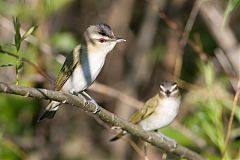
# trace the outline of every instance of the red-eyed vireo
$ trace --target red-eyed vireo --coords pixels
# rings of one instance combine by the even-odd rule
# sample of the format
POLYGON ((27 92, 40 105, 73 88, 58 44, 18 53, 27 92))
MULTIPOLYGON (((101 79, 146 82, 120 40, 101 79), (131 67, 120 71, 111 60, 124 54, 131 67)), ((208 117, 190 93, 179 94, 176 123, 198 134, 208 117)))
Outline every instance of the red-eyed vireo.
MULTIPOLYGON (((98 24, 94 25, 90 25, 83 34, 83 38, 80 44, 74 48, 74 50, 67 56, 56 81, 55 88, 56 91, 70 92, 75 94, 81 92, 85 95, 89 97, 84 91, 87 88, 94 82, 96 78, 99 74, 105 62, 105 59, 108 53, 114 48, 117 43, 125 41, 124 39, 118 38, 114 35, 110 26, 106 24, 98 24)), ((51 101, 47 107, 45 112, 40 118, 40 120, 47 118, 53 118, 61 103, 55 101, 51 101)))
MULTIPOLYGON (((138 125, 143 129, 147 131, 158 131, 158 129, 162 128, 168 125, 174 120, 178 113, 180 105, 181 98, 178 87, 177 88, 177 83, 168 81, 167 82, 163 82, 160 86, 160 90, 158 94, 147 101, 141 109, 131 116, 130 122, 131 122, 138 125)), ((123 131, 111 139, 110 140, 110 141, 114 141, 120 138, 126 134, 126 133, 127 132, 123 131)))

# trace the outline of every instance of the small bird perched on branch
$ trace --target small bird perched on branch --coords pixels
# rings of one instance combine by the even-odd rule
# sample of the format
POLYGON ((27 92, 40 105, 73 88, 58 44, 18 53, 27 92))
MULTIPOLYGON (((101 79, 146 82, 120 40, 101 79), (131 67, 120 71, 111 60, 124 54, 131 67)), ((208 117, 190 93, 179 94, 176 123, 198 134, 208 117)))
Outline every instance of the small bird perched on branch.
MULTIPOLYGON (((147 101, 141 109, 131 116, 130 122, 131 122, 140 126, 144 129, 142 130, 151 131, 158 131, 158 129, 162 128, 168 125, 174 120, 178 113, 180 105, 181 98, 178 87, 177 88, 177 83, 168 81, 167 82, 163 82, 160 86, 160 90, 158 94, 147 101)), ((123 131, 111 139, 110 140, 110 141, 114 141, 120 138, 126 134, 126 131, 123 131)), ((166 138, 170 140, 172 140, 159 132, 157 133, 159 133, 166 138)))
MULTIPOLYGON (((93 100, 84 90, 90 86, 94 82, 96 78, 99 74, 105 62, 105 59, 108 53, 114 48, 117 43, 125 41, 124 39, 118 38, 113 34, 112 30, 109 25, 105 24, 95 24, 97 25, 92 25, 88 27, 84 33, 83 38, 80 44, 74 48, 74 50, 67 56, 58 76, 55 86, 55 90, 58 91, 69 92, 76 95, 79 95, 79 93, 91 100, 93 100)), ((47 107, 45 112, 40 118, 40 120, 47 118, 53 118, 61 103, 56 101, 51 101, 47 107)))

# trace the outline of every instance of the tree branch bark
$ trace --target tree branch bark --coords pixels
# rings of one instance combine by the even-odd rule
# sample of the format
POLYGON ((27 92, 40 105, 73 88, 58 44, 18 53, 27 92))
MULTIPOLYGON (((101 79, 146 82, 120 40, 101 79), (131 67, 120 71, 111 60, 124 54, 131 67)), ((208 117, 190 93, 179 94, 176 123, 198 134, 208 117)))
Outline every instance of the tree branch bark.
POLYGON ((56 91, 51 91, 51 90, 35 88, 20 86, 13 85, 2 82, 0 82, 0 93, 3 93, 19 95, 27 97, 30 97, 42 99, 46 99, 53 100, 73 105, 82 109, 86 112, 89 112, 103 121, 111 125, 120 127, 133 135, 138 137, 147 142, 168 152, 170 152, 183 158, 185 158, 193 160, 203 160, 204 158, 195 152, 185 147, 178 144, 176 148, 172 148, 174 144, 163 137, 154 133, 148 132, 145 131, 136 125, 134 125, 131 123, 127 121, 120 118, 114 114, 110 112, 99 106, 100 110, 100 111, 95 114, 91 113, 95 111, 95 105, 90 103, 89 105, 85 106, 84 105, 85 100, 83 97, 79 97, 69 94, 56 91))

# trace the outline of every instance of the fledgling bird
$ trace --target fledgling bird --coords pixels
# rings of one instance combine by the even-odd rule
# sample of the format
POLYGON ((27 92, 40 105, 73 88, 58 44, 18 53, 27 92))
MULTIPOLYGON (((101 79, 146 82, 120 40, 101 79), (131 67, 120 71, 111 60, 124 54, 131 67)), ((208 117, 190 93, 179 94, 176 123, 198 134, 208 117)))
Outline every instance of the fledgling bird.
MULTIPOLYGON (((90 25, 83 34, 83 38, 80 44, 76 46, 72 52, 67 56, 56 81, 55 88, 56 91, 70 92, 71 93, 77 94, 81 92, 84 96, 90 97, 83 91, 87 88, 94 82, 96 78, 99 74, 105 62, 105 59, 108 53, 114 48, 117 43, 125 41, 124 39, 118 38, 114 35, 110 26, 106 24, 97 24, 95 25, 90 25)), ((45 118, 49 118, 49 119, 53 118, 61 103, 55 101, 51 101, 47 107, 45 113, 40 117, 40 121, 45 118)))
MULTIPOLYGON (((143 130, 150 131, 155 131, 168 125, 174 120, 178 113, 180 105, 181 99, 181 98, 178 87, 177 88, 177 83, 168 81, 167 82, 163 82, 160 86, 160 90, 158 94, 147 101, 141 109, 131 116, 130 122, 131 122, 140 126, 143 130)), ((127 132, 123 131, 111 139, 110 140, 110 141, 114 141, 120 138, 126 134, 126 133, 127 132)))

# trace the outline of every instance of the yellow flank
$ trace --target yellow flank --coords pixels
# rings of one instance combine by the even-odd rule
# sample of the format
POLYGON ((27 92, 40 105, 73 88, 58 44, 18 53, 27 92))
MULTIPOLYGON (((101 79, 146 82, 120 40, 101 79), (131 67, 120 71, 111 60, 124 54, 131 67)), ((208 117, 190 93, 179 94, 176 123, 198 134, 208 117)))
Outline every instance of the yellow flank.
POLYGON ((158 105, 159 101, 160 98, 158 94, 157 95, 148 100, 141 109, 134 114, 133 115, 131 118, 131 122, 135 124, 136 124, 145 119, 153 113, 154 113, 155 110, 158 105))

